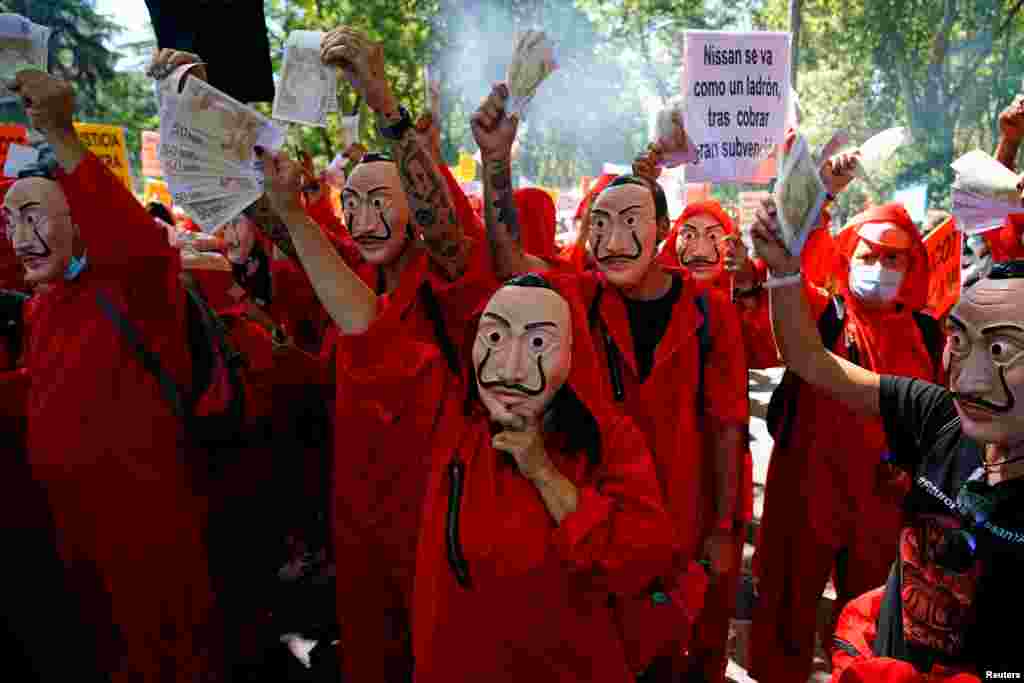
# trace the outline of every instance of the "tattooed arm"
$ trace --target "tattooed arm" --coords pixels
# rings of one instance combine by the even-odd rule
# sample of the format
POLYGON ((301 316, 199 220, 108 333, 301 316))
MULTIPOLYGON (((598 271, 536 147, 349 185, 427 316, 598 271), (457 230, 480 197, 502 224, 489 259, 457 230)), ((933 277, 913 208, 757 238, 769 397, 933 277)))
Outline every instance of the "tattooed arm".
POLYGON ((484 171, 484 208, 488 239, 497 276, 503 280, 530 270, 546 271, 551 268, 544 260, 523 251, 520 236, 520 228, 513 192, 511 168, 511 148, 515 139, 518 117, 505 115, 505 102, 508 96, 508 89, 503 83, 494 87, 490 95, 484 100, 471 120, 471 126, 482 156, 484 171))
MULTIPOLYGON (((411 220, 422 234, 427 248, 432 257, 450 278, 455 279, 465 271, 469 250, 444 178, 437 168, 428 148, 421 143, 416 128, 410 125, 399 138, 391 141, 392 151, 411 210, 411 220)), ((402 121, 400 109, 385 75, 383 48, 357 29, 342 26, 324 36, 321 46, 321 59, 325 64, 337 66, 354 89, 364 97, 369 107, 377 114, 379 126, 384 129, 391 128, 402 121)))
MULTIPOLYGON (((392 151, 411 212, 411 220, 422 235, 429 254, 451 279, 455 279, 464 273, 468 258, 469 246, 459 221, 445 180, 437 167, 428 147, 424 145, 415 127, 409 127, 400 139, 391 142, 392 151)), ((381 127, 390 127, 402 121, 397 105, 377 113, 381 127)))

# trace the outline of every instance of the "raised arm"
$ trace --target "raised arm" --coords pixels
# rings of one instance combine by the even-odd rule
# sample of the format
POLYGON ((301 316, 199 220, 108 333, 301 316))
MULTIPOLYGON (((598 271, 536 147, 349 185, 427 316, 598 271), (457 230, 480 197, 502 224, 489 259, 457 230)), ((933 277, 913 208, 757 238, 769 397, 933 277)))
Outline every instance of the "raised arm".
POLYGON ((26 70, 18 73, 12 88, 21 98, 32 126, 42 134, 53 151, 60 166, 57 179, 65 196, 86 251, 89 262, 93 264, 127 265, 137 260, 152 257, 166 258, 173 255, 165 232, 153 219, 124 184, 109 171, 100 160, 90 153, 79 138, 72 121, 75 104, 74 90, 70 84, 40 71, 26 70))
POLYGON ((800 259, 790 255, 779 239, 780 229, 777 219, 777 210, 772 200, 766 200, 757 215, 752 232, 757 251, 767 264, 771 274, 769 279, 772 325, 783 363, 805 381, 829 392, 852 410, 871 415, 878 415, 880 411, 880 376, 834 355, 824 347, 813 320, 803 286, 799 279, 773 287, 773 280, 800 273, 801 269, 800 259))
POLYGON ((308 216, 301 204, 300 195, 303 182, 303 168, 284 154, 273 154, 256 150, 265 163, 266 175, 265 187, 267 201, 288 228, 295 249, 323 306, 342 332, 349 335, 365 332, 376 318, 377 298, 374 292, 351 270, 315 221, 308 216))
POLYGON ((423 144, 408 111, 399 105, 385 76, 383 47, 353 27, 341 26, 325 36, 320 50, 323 63, 338 67, 355 90, 364 97, 368 105, 377 115, 378 130, 390 143, 391 149, 412 214, 411 221, 421 233, 430 256, 452 280, 459 277, 467 267, 469 248, 445 182, 435 163, 429 147, 423 144))
POLYGON ((1013 102, 1002 111, 999 117, 1000 136, 996 151, 996 159, 1010 170, 1016 173, 1016 160, 1022 139, 1024 139, 1024 95, 1017 95, 1013 102))
POLYGON ((511 153, 518 125, 518 118, 505 114, 505 104, 508 97, 508 87, 503 84, 496 84, 471 118, 471 128, 480 150, 483 165, 484 209, 488 240, 497 276, 501 281, 530 270, 546 271, 550 268, 544 260, 524 252, 522 246, 511 172, 511 153))

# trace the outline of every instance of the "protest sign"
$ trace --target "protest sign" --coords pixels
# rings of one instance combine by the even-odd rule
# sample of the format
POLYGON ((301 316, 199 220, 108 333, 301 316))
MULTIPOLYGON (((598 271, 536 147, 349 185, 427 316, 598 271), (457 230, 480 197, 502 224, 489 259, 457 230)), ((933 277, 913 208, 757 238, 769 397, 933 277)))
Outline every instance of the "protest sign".
POLYGON ((94 154, 131 190, 132 185, 125 145, 124 130, 120 127, 111 125, 90 123, 74 123, 75 128, 80 138, 87 148, 94 154))
POLYGON ((143 131, 141 135, 141 152, 142 172, 143 176, 151 178, 162 178, 163 174, 162 167, 160 163, 158 153, 160 142, 160 136, 158 132, 152 131, 143 131))
POLYGON ((928 255, 930 268, 928 297, 925 312, 940 320, 959 299, 961 275, 961 257, 963 233, 956 229, 955 219, 949 218, 925 238, 925 245, 928 255))
POLYGON ((732 182, 763 181, 763 166, 777 145, 783 142, 790 94, 790 34, 779 32, 750 32, 686 31, 682 85, 685 98, 685 128, 691 142, 696 148, 697 160, 688 166, 688 181, 693 182, 732 182))
POLYGON ((0 126, 0 168, 6 161, 10 144, 27 145, 27 131, 26 127, 15 124, 5 124, 0 126))
POLYGON ((157 202, 162 204, 169 209, 172 208, 173 204, 169 188, 166 182, 160 180, 148 179, 144 183, 143 204, 147 205, 152 202, 157 202))

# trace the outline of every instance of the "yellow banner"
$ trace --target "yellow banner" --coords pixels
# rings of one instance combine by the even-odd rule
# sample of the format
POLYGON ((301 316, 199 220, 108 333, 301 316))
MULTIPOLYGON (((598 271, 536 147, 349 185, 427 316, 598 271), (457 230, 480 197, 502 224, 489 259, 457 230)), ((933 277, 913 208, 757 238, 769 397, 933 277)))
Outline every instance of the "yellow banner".
POLYGON ((130 189, 132 188, 131 176, 128 162, 123 128, 111 125, 88 123, 75 123, 75 128, 86 147, 93 153, 130 189))
POLYGON ((460 151, 458 164, 454 172, 455 177, 462 183, 473 181, 476 177, 476 162, 473 156, 463 151, 460 151))
POLYGON ((151 202, 158 202, 162 204, 170 210, 173 206, 173 202, 169 190, 167 183, 159 180, 147 179, 144 186, 143 204, 147 205, 151 202))

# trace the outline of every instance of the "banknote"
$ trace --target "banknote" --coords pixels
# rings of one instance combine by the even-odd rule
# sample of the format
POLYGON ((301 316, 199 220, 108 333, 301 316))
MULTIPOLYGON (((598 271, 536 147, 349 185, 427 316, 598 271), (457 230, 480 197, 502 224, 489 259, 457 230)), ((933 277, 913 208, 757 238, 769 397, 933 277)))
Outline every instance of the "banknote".
POLYGON ((177 104, 171 129, 172 141, 180 140, 210 149, 211 155, 233 163, 249 165, 256 169, 255 147, 260 146, 269 150, 278 150, 284 142, 285 134, 281 128, 255 110, 237 101, 197 78, 189 78, 186 82, 180 96, 171 100, 177 104))
POLYGON ((281 76, 275 95, 273 110, 274 119, 323 127, 327 126, 327 114, 337 110, 337 73, 334 67, 323 64, 320 55, 320 46, 324 33, 315 31, 293 31, 289 36, 285 45, 281 76))
POLYGON ((18 72, 29 68, 47 72, 48 60, 48 43, 51 32, 50 28, 36 24, 26 18, 16 14, 0 14, 0 97, 7 100, 16 96, 6 88, 6 84, 12 81, 18 72))
POLYGON ((995 199, 971 191, 958 188, 954 184, 951 194, 952 212, 957 222, 957 227, 967 234, 971 234, 1001 227, 1009 215, 1014 214, 1024 213, 1024 209, 1019 198, 1010 201, 995 199))
POLYGON ((812 157, 808 144, 802 135, 798 135, 789 153, 784 156, 781 171, 774 190, 774 197, 777 207, 782 236, 790 252, 795 256, 800 254, 809 234, 816 225, 826 198, 826 190, 820 178, 818 169, 812 157))
POLYGON ((181 205, 200 202, 227 197, 236 197, 241 194, 261 194, 263 190, 263 182, 258 178, 221 176, 212 177, 206 176, 188 176, 183 178, 178 178, 170 187, 171 196, 175 204, 181 205))
POLYGON ((254 201, 253 197, 242 194, 203 201, 185 203, 181 204, 186 213, 197 223, 204 232, 211 233, 224 224, 234 219, 241 213, 243 209, 254 201))
POLYGON ((284 131, 257 111, 240 103, 197 78, 185 78, 188 68, 184 66, 174 71, 160 86, 160 143, 158 154, 174 203, 182 208, 207 234, 230 221, 264 194, 263 162, 255 155, 255 146, 261 146, 268 150, 279 149, 284 140, 284 131))

